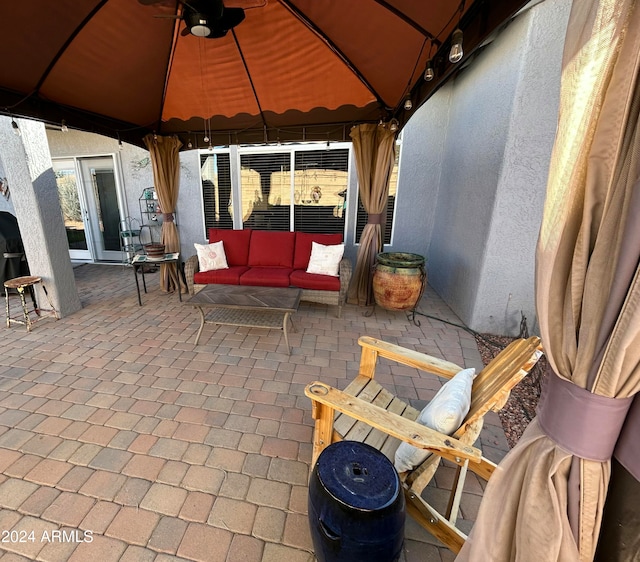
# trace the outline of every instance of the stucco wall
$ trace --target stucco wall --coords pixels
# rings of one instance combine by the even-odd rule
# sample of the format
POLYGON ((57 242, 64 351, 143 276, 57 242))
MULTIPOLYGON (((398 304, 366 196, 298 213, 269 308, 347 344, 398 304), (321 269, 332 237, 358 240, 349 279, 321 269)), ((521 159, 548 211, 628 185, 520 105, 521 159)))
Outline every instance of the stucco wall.
POLYGON ((413 147, 412 152, 403 154, 398 205, 415 205, 426 212, 421 223, 416 217, 398 224, 397 240, 407 248, 420 248, 420 237, 426 236, 429 282, 465 323, 477 331, 517 334, 521 311, 526 315, 530 330, 535 327, 534 276, 534 252, 542 211, 548 166, 556 128, 561 55, 570 0, 549 0, 524 13, 509 25, 454 82, 450 82, 417 111, 405 128, 403 144, 413 147), (432 206, 425 208, 425 200, 430 201, 432 206))
MULTIPOLYGON (((3 171, 10 183, 11 201, 15 211, 31 275, 40 276, 47 288, 53 304, 61 316, 71 314, 81 308, 74 281, 55 178, 51 165, 51 158, 43 124, 28 120, 16 120, 20 128, 21 137, 14 134, 10 118, 0 116, 0 158, 3 163, 3 171)), ((49 306, 38 286, 38 303, 45 308, 49 306)))
MULTIPOLYGON (((0 212, 8 212, 14 215, 16 214, 10 194, 10 185, 9 187, 9 193, 8 197, 0 195, 0 212)), ((7 174, 3 160, 3 155, 1 150, 0 153, 0 179, 7 180, 7 174)))

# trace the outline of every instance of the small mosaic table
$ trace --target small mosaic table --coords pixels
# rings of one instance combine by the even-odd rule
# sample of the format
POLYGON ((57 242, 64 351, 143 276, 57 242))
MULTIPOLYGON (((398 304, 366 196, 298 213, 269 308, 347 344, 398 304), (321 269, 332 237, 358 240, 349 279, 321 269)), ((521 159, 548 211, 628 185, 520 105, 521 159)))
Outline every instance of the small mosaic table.
POLYGON ((198 344, 205 323, 235 326, 282 329, 289 354, 290 350, 287 330, 291 315, 297 311, 302 290, 295 288, 256 287, 251 286, 210 284, 206 286, 188 300, 188 304, 195 307, 200 315, 200 324, 194 343, 198 344))
MULTIPOLYGON (((137 291, 139 306, 142 306, 140 290, 137 273, 138 269, 141 271, 143 284, 144 292, 147 293, 146 283, 144 273, 144 265, 160 265, 175 264, 177 277, 180 278, 180 271, 178 266, 179 262, 179 252, 174 253, 169 253, 159 258, 150 258, 149 256, 139 254, 135 255, 131 261, 131 264, 133 268, 137 291)), ((179 300, 182 301, 181 290, 180 286, 178 286, 177 291, 179 296, 179 300)))
POLYGON ((30 318, 25 297, 25 290, 29 290, 33 304, 33 310, 39 318, 43 316, 52 316, 57 320, 59 315, 52 304, 46 288, 39 276, 22 276, 4 282, 6 305, 6 325, 8 329, 12 322, 26 325, 27 332, 31 331, 32 325, 37 321, 30 318), (10 314, 9 290, 16 290, 20 297, 24 319, 12 318, 10 314), (42 288, 49 305, 50 309, 42 309, 37 306, 34 290, 34 286, 40 284, 42 288))

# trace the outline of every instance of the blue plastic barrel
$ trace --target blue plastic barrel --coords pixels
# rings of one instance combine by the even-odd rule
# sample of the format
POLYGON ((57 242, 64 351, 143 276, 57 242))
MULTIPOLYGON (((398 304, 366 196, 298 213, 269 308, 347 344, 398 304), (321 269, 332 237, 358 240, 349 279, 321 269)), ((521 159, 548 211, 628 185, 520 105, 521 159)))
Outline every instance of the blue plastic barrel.
POLYGON ((404 537, 405 506, 401 483, 393 464, 381 453, 369 445, 352 441, 342 441, 330 445, 321 453, 313 470, 309 485, 309 501, 308 510, 311 533, 316 557, 319 562, 394 562, 401 554, 404 537))

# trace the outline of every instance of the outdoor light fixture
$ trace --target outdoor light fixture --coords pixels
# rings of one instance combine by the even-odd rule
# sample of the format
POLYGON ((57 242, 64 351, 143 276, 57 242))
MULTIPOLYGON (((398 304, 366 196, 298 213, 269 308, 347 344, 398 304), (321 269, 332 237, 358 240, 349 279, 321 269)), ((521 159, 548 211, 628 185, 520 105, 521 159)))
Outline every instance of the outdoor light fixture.
POLYGON ((410 98, 411 97, 407 97, 404 103, 404 109, 408 111, 412 109, 413 106, 412 101, 410 98))
POLYGON ((195 36, 200 37, 207 37, 211 32, 211 28, 209 27, 207 17, 201 14, 195 13, 189 16, 190 33, 195 36))
POLYGON ((427 63, 424 75, 424 79, 425 81, 429 81, 433 80, 435 75, 431 60, 430 59, 427 63))
POLYGON ((462 58, 464 53, 463 50, 463 32, 458 28, 452 33, 452 44, 451 49, 449 55, 449 60, 451 63, 455 63, 459 62, 462 58))
POLYGON ((21 132, 19 127, 16 121, 12 118, 11 125, 13 129, 15 135, 20 136, 21 136, 21 132))
POLYGON ((63 133, 67 133, 69 130, 65 119, 62 119, 61 124, 61 130, 63 133))

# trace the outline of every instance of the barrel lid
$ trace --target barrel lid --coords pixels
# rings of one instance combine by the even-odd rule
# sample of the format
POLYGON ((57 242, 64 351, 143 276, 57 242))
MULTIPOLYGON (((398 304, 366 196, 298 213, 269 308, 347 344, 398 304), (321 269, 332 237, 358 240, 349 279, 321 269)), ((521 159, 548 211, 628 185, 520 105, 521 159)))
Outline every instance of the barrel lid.
POLYGON ((318 459, 315 469, 319 480, 326 490, 337 500, 356 509, 371 511, 385 508, 396 500, 400 490, 400 484, 398 475, 392 463, 380 452, 371 446, 358 442, 346 440, 334 443, 322 451, 318 459))
POLYGON ((377 254, 377 260, 379 264, 396 267, 419 267, 425 264, 425 257, 418 254, 398 252, 383 252, 377 254))

